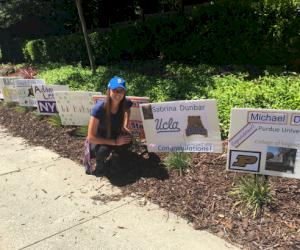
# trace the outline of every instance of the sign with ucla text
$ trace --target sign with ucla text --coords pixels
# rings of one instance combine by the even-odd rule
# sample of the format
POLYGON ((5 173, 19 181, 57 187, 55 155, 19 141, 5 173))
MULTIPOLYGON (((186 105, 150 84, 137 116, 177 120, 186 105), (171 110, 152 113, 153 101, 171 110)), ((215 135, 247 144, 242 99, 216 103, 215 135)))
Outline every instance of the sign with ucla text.
POLYGON ((222 153, 222 147, 219 124, 217 113, 217 107, 216 100, 195 100, 193 101, 181 101, 145 104, 140 105, 140 111, 142 115, 144 129, 145 131, 147 146, 149 152, 211 152, 222 153))
POLYGON ((49 85, 33 84, 32 86, 34 94, 37 104, 38 111, 40 114, 47 115, 53 115, 57 113, 56 102, 54 96, 54 91, 58 91, 59 90, 64 91, 69 90, 69 87, 65 85, 49 85))
MULTIPOLYGON (((142 119, 139 107, 142 104, 149 103, 151 98, 147 97, 146 97, 126 96, 127 99, 131 100, 133 104, 130 110, 130 115, 129 124, 132 135, 137 138, 144 139, 145 137, 145 133, 144 131, 142 119)), ((95 103, 99 100, 105 100, 107 96, 96 95, 98 96, 93 96, 94 103, 95 103)))
POLYGON ((261 109, 231 109, 231 120, 229 138, 229 142, 227 166, 228 170, 248 172, 267 175, 288 177, 300 179, 300 111, 261 109))
POLYGON ((39 85, 45 85, 45 81, 40 79, 17 79, 19 80, 15 80, 15 86, 18 98, 18 102, 20 106, 33 107, 37 107, 37 103, 35 98, 33 89, 32 85, 34 84, 39 85))

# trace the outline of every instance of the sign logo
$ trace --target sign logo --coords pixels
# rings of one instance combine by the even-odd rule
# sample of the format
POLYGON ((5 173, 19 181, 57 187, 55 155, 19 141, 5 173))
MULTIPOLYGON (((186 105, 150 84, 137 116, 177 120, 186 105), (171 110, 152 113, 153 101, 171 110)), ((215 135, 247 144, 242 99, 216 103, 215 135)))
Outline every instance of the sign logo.
POLYGON ((229 169, 234 170, 238 170, 250 172, 259 172, 261 156, 261 152, 248 151, 234 150, 230 150, 229 157, 229 169))
POLYGON ((248 164, 253 164, 257 162, 258 158, 255 156, 239 155, 236 157, 236 161, 231 165, 233 166, 244 167, 248 164))
POLYGON ((202 135, 206 137, 208 136, 208 134, 207 130, 202 123, 201 118, 200 116, 188 116, 188 122, 186 130, 186 136, 190 136, 196 134, 202 135))
POLYGON ((158 133, 162 133, 175 132, 179 132, 180 130, 179 126, 178 128, 179 123, 178 121, 174 121, 173 118, 171 118, 167 121, 165 121, 161 118, 159 119, 155 119, 156 127, 157 134, 158 133))

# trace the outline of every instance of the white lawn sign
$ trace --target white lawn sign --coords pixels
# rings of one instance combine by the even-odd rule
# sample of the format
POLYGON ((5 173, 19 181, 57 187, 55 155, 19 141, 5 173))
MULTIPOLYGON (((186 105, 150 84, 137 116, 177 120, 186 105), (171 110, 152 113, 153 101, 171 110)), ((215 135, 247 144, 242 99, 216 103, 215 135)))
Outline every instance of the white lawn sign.
POLYGON ((0 77, 0 99, 4 99, 5 102, 18 102, 18 98, 17 93, 15 87, 15 80, 20 79, 22 78, 18 77, 0 77))
POLYGON ((288 177, 300 179, 300 110, 282 110, 260 109, 238 109, 236 108, 231 110, 231 119, 229 139, 227 170, 246 172, 250 172, 259 174, 277 176, 288 177))
POLYGON ((65 85, 44 85, 34 84, 32 85, 33 89, 35 98, 36 98, 38 111, 40 114, 47 115, 55 115, 57 112, 56 104, 54 96, 54 91, 68 91, 69 87, 65 85))
POLYGON ((15 85, 18 97, 18 101, 20 106, 33 107, 37 107, 37 103, 35 98, 32 85, 34 84, 39 85, 45 85, 45 81, 41 79, 19 79, 15 81, 15 85))
POLYGON ((147 147, 149 152, 209 152, 222 153, 222 146, 220 133, 219 122, 217 115, 217 107, 216 100, 195 100, 193 101, 182 101, 168 102, 144 104, 140 105, 140 111, 142 115, 144 128, 146 137, 147 147))
MULTIPOLYGON (((145 138, 145 134, 141 115, 139 108, 141 104, 149 103, 150 101, 149 97, 126 96, 127 99, 132 100, 133 104, 130 110, 130 118, 129 122, 131 131, 133 136, 137 138, 143 139, 145 138)), ((99 100, 105 100, 107 96, 103 96, 97 95, 98 96, 93 96, 94 103, 95 103, 99 100)))
POLYGON ((95 92, 73 91, 54 91, 54 94, 57 106, 57 109, 63 125, 71 125, 84 126, 88 124, 90 118, 91 108, 94 106, 92 96, 100 92, 95 92))

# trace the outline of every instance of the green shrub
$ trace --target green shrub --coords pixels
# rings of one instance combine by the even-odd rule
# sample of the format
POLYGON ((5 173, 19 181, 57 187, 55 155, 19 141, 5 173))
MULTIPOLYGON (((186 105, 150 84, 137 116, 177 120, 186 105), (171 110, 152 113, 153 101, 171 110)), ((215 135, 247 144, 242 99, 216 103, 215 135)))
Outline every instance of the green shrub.
POLYGON ((274 200, 274 196, 271 191, 270 185, 267 181, 263 180, 264 176, 255 176, 255 178, 251 177, 241 179, 239 183, 235 186, 229 194, 236 197, 236 201, 234 207, 240 205, 246 209, 250 209, 252 212, 253 218, 256 218, 259 213, 264 205, 270 205, 274 200))
POLYGON ((207 92, 209 98, 217 99, 221 129, 223 138, 226 138, 228 134, 230 122, 230 110, 235 107, 240 108, 259 108, 282 109, 287 109, 300 110, 300 76, 295 76, 291 77, 287 76, 265 76, 252 81, 244 79, 245 75, 236 76, 232 75, 229 75, 224 77, 220 76, 214 77, 215 87, 207 92))
POLYGON ((40 63, 42 62, 46 62, 48 59, 48 55, 45 41, 41 39, 36 39, 38 40, 33 40, 26 43, 23 49, 23 53, 26 60, 30 62, 40 63))
POLYGON ((17 103, 15 102, 4 102, 4 105, 9 108, 16 107, 17 105, 17 103))
POLYGON ((25 113, 29 111, 31 109, 29 107, 17 106, 16 105, 15 110, 19 113, 25 113))
POLYGON ((36 111, 33 111, 32 114, 37 120, 42 120, 45 116, 36 111))
POLYGON ((168 154, 164 161, 165 164, 168 169, 171 169, 179 172, 180 175, 182 175, 185 170, 189 167, 191 166, 192 160, 192 154, 190 153, 178 152, 175 152, 168 154))
POLYGON ((57 114, 58 115, 53 115, 48 118, 48 123, 55 127, 61 127, 62 125, 60 116, 57 114))
POLYGON ((86 137, 87 135, 88 130, 88 126, 79 126, 81 127, 77 127, 74 132, 75 135, 79 137, 86 137))
MULTIPOLYGON (((143 22, 132 23, 125 27, 115 28, 93 32, 89 35, 97 64, 104 64, 124 60, 155 59, 159 57, 169 60, 185 61, 195 63, 230 64, 279 65, 286 65, 292 68, 300 69, 300 39, 299 35, 300 17, 296 1, 290 0, 273 0, 243 1, 219 0, 210 5, 195 7, 192 12, 181 15, 175 15, 167 17, 156 17, 143 22)), ((88 65, 88 60, 83 35, 78 33, 66 36, 41 39, 27 42, 23 50, 26 58, 32 62, 50 61, 55 62, 82 62, 88 65)))

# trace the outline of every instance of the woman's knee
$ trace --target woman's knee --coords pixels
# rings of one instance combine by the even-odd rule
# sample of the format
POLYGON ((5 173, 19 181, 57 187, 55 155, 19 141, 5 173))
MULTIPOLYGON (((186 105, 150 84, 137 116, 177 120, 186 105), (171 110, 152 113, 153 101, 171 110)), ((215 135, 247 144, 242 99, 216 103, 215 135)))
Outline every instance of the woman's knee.
POLYGON ((106 145, 97 145, 95 149, 95 153, 96 157, 97 160, 104 159, 109 155, 111 151, 111 147, 110 147, 106 145))

